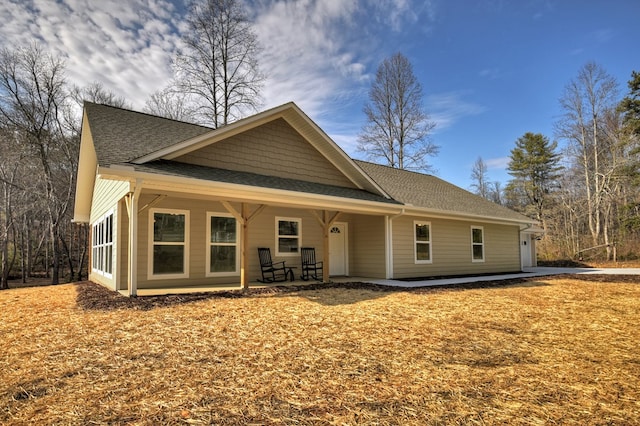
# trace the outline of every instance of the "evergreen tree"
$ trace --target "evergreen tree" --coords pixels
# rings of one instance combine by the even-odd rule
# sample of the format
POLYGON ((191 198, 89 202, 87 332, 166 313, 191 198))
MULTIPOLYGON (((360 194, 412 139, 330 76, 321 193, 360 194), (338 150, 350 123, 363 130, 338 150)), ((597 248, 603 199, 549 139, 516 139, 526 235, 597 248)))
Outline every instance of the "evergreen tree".
POLYGON ((548 196, 556 184, 556 180, 560 175, 560 154, 556 152, 557 142, 550 143, 549 139, 541 134, 534 134, 529 132, 517 139, 515 148, 511 150, 511 157, 508 167, 509 174, 514 177, 508 184, 506 190, 512 203, 516 197, 515 207, 519 207, 526 213, 532 214, 544 227, 544 210, 549 200, 548 196))

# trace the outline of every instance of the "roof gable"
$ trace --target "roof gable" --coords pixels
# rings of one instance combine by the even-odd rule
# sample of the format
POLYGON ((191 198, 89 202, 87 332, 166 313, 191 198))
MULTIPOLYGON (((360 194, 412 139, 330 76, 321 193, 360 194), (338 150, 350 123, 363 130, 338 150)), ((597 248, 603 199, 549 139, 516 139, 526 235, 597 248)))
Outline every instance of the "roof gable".
POLYGON ((172 160, 185 163, 264 175, 353 188, 358 187, 301 135, 283 117, 268 122, 182 155, 172 160))

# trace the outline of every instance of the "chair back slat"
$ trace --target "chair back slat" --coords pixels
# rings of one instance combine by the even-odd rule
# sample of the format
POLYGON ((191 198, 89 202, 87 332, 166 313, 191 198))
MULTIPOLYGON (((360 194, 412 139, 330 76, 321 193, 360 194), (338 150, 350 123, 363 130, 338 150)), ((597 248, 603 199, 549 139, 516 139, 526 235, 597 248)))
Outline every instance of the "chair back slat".
POLYGON ((302 247, 301 250, 301 259, 303 264, 314 264, 316 263, 315 258, 315 249, 310 247, 302 247))
POLYGON ((273 264, 269 248, 258 248, 259 258, 261 267, 262 266, 270 266, 273 264))

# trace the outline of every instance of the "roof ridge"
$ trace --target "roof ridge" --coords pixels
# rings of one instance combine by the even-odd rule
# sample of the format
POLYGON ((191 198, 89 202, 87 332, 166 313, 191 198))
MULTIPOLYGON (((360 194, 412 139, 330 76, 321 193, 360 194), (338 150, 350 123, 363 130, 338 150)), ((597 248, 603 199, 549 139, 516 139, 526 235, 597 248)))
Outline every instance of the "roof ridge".
POLYGON ((86 108, 87 105, 91 105, 96 106, 105 107, 125 112, 130 113, 141 115, 156 119, 160 119, 173 122, 179 124, 183 124, 200 127, 204 129, 211 130, 216 130, 214 128, 196 123, 171 118, 142 111, 135 110, 133 109, 120 107, 108 104, 102 103, 93 102, 84 100, 82 105, 86 108))
POLYGON ((442 179, 433 174, 420 172, 419 171, 404 169, 387 165, 376 163, 369 161, 357 159, 353 158, 353 160, 357 162, 370 164, 376 166, 382 167, 400 172, 404 172, 411 173, 423 176, 428 176, 436 178, 442 180, 442 179))

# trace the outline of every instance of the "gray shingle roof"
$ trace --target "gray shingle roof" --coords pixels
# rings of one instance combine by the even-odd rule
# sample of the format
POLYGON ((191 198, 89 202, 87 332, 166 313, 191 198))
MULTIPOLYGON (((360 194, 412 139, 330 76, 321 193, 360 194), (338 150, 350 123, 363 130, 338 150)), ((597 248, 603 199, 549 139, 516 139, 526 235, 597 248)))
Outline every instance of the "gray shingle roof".
MULTIPOLYGON (((367 191, 244 172, 238 172, 163 160, 133 166, 138 171, 269 188, 287 190, 362 200, 398 204, 402 203, 434 211, 440 211, 444 214, 451 213, 526 222, 532 222, 529 218, 471 193, 436 177, 356 160, 357 164, 388 194, 396 200, 390 200, 367 191)), ((99 166, 122 164, 214 130, 210 128, 100 104, 85 102, 84 108, 88 118, 99 166)))
POLYGON ((112 164, 123 163, 170 146, 190 138, 212 131, 213 129, 193 124, 168 119, 151 115, 95 103, 85 102, 84 108, 88 118, 99 165, 106 166, 112 164))
POLYGON ((441 211, 445 213, 451 212, 464 215, 472 215, 490 218, 498 218, 524 222, 532 222, 532 220, 521 214, 480 197, 434 176, 384 166, 362 161, 355 160, 358 165, 392 197, 400 202, 422 208, 441 211))
POLYGON ((253 173, 236 171, 190 164, 166 160, 156 160, 151 162, 139 165, 133 165, 136 171, 172 176, 191 178, 210 181, 247 185, 255 187, 277 189, 354 199, 394 204, 401 204, 396 201, 362 190, 292 179, 269 176, 253 173))

